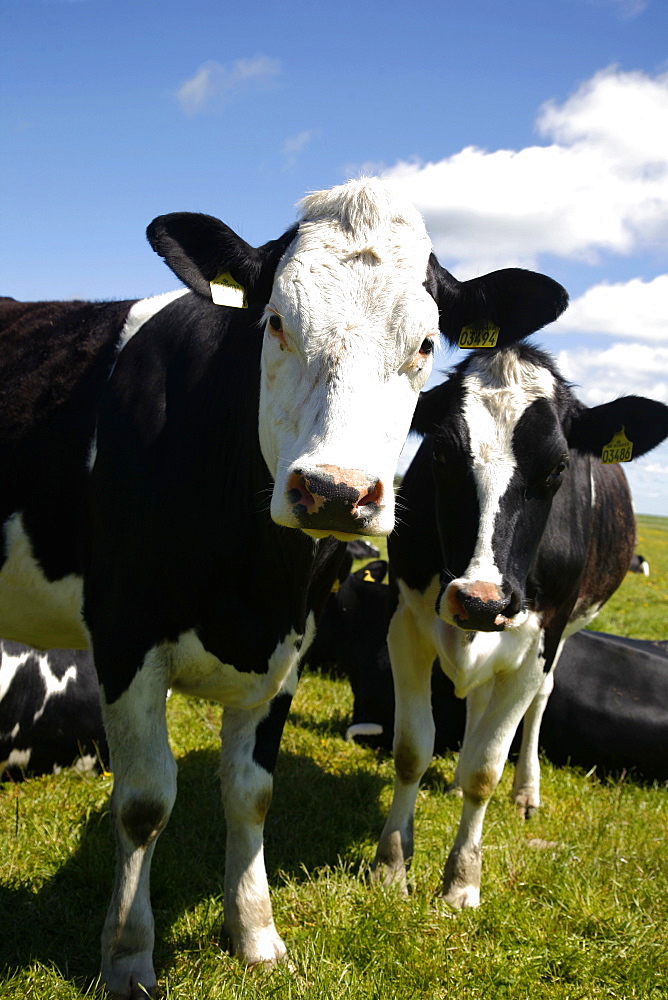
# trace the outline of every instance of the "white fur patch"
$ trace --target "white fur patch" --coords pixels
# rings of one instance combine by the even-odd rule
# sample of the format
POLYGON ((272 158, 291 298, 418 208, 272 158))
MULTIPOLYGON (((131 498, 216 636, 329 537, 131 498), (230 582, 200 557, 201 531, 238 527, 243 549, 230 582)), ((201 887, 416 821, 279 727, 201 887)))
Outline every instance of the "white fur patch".
MULTIPOLYGON (((168 305, 188 293, 189 289, 185 288, 139 300, 133 304, 128 313, 117 344, 117 353, 109 374, 111 376, 121 351, 145 324, 149 320, 168 305)), ((87 467, 89 471, 93 468, 97 455, 97 438, 95 433, 90 445, 87 460, 87 467)))
POLYGON ((33 554, 30 540, 24 529, 21 514, 16 512, 5 522, 3 529, 6 560, 0 571, 0 637, 45 649, 54 648, 88 648, 88 639, 81 615, 83 587, 81 577, 72 574, 52 583, 47 580, 33 554))
POLYGON ((0 774, 6 769, 15 767, 18 768, 28 768, 33 749, 29 748, 24 750, 13 749, 6 760, 0 760, 0 774))
POLYGON ((471 457, 480 510, 479 532, 473 558, 461 582, 482 581, 499 586, 503 583, 503 575, 495 563, 492 545, 496 515, 516 467, 512 444, 515 428, 526 409, 538 398, 553 398, 555 383, 549 370, 521 360, 514 351, 503 351, 490 357, 478 356, 469 368, 464 381, 464 398, 463 413, 470 437, 471 457))
POLYGON ((383 726, 376 723, 358 723, 352 725, 347 728, 345 736, 346 741, 352 742, 358 736, 382 736, 384 731, 383 726))
POLYGON ((479 632, 469 633, 438 618, 434 612, 436 601, 440 588, 440 577, 436 576, 423 593, 410 588, 401 580, 397 581, 401 596, 411 609, 419 631, 423 636, 428 636, 444 671, 454 684, 456 697, 465 698, 473 690, 488 682, 497 674, 507 674, 517 670, 532 650, 539 648, 542 637, 542 630, 539 616, 533 612, 527 612, 523 618, 523 622, 515 628, 497 632, 479 632))
POLYGON ((117 347, 118 353, 125 347, 147 321, 151 319, 159 312, 174 301, 188 293, 189 289, 185 288, 138 300, 133 305, 129 311, 120 336, 117 347))
POLYGON ((233 665, 224 663, 207 651, 194 631, 183 633, 176 643, 166 643, 150 651, 144 662, 152 662, 167 672, 168 686, 181 693, 210 699, 234 708, 251 709, 269 702, 280 690, 294 695, 297 679, 296 669, 300 656, 300 649, 310 643, 314 629, 313 615, 310 614, 303 643, 298 643, 301 638, 294 630, 278 644, 269 659, 266 673, 238 671, 233 665))
POLYGON ((49 664, 48 657, 45 655, 38 658, 39 669, 46 687, 46 691, 44 701, 42 705, 35 713, 33 717, 33 725, 43 715, 49 699, 56 695, 60 695, 65 692, 70 682, 75 683, 77 678, 77 669, 74 664, 70 665, 61 678, 54 675, 49 664))

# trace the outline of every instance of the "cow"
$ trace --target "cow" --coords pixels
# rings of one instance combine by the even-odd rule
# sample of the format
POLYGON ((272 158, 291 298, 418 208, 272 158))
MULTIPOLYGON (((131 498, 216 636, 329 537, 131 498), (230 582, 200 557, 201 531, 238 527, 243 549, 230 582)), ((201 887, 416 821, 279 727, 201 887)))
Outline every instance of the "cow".
POLYGON ((145 300, 104 303, 3 303, 0 348, 0 497, 4 542, 0 587, 0 636, 41 646, 93 648, 114 778, 111 808, 117 844, 116 876, 102 935, 102 978, 110 992, 126 998, 156 990, 148 874, 157 839, 169 818, 176 792, 176 765, 166 737, 165 700, 168 688, 223 703, 220 776, 227 831, 224 934, 235 954, 249 966, 281 960, 287 950, 274 925, 263 857, 263 828, 282 728, 319 612, 329 592, 345 540, 386 535, 394 528, 393 475, 420 391, 428 378, 439 330, 451 343, 494 325, 501 345, 514 342, 555 319, 567 305, 565 289, 545 276, 510 268, 460 283, 438 263, 419 212, 376 178, 361 178, 305 197, 297 222, 280 237, 254 249, 212 215, 181 212, 160 216, 148 226, 148 241, 186 288, 145 300))
POLYGON ((92 770, 108 764, 108 751, 101 711, 98 681, 91 653, 86 650, 64 650, 56 649, 40 652, 22 644, 0 639, 0 782, 7 777, 17 781, 27 774, 36 775, 56 772, 73 764, 79 770, 92 770))
POLYGON ((650 576, 650 569, 648 561, 643 555, 636 553, 632 557, 629 567, 629 572, 641 574, 646 576, 650 576))
MULTIPOLYGON (((559 766, 574 765, 601 776, 630 773, 636 781, 668 781, 668 641, 633 639, 584 629, 569 636, 564 643, 557 670, 553 672, 554 687, 543 714, 538 743, 546 759, 559 766)), ((394 719, 394 688, 386 638, 388 612, 391 602, 390 588, 381 582, 387 566, 383 561, 376 561, 348 576, 328 599, 318 623, 317 636, 307 655, 307 666, 349 680, 353 694, 352 718, 346 730, 346 739, 377 749, 392 750, 394 719)), ((455 696, 453 683, 435 660, 431 678, 431 704, 434 721, 434 754, 460 750, 465 733, 466 701, 455 696)), ((521 724, 511 746, 509 759, 515 759, 521 745, 521 724)))
POLYGON ((629 489, 619 465, 600 462, 603 451, 621 457, 615 442, 625 441, 623 458, 642 455, 668 436, 668 406, 638 397, 625 397, 590 409, 580 403, 548 354, 523 343, 494 352, 476 350, 442 383, 422 396, 413 424, 425 437, 400 487, 402 520, 387 546, 399 596, 387 633, 396 697, 394 742, 395 778, 393 802, 377 848, 373 877, 405 885, 406 869, 413 852, 413 814, 419 782, 432 756, 434 725, 430 703, 431 672, 435 656, 453 682, 456 696, 466 699, 466 727, 456 775, 464 796, 459 830, 446 863, 441 894, 455 908, 479 905, 482 827, 486 807, 500 777, 514 733, 524 716, 523 739, 513 785, 514 800, 527 817, 539 806, 538 734, 542 712, 553 683, 553 671, 566 636, 589 623, 626 574, 635 543, 635 524, 629 489))

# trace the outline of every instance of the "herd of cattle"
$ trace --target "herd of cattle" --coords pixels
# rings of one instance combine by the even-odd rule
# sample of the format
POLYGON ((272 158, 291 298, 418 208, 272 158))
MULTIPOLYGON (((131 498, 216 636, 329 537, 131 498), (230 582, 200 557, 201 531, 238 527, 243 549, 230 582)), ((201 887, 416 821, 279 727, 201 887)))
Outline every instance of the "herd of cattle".
POLYGON ((0 500, 4 542, 0 567, 0 755, 2 766, 40 770, 87 755, 111 764, 118 868, 102 936, 102 976, 111 994, 136 998, 156 989, 148 873, 157 838, 168 820, 176 793, 176 767, 167 739, 165 704, 170 689, 219 701, 223 707, 220 774, 226 820, 225 931, 234 952, 248 965, 282 959, 286 949, 274 925, 263 858, 263 830, 281 734, 303 663, 331 665, 349 673, 356 699, 351 735, 387 744, 393 731, 396 790, 373 866, 376 880, 406 882, 418 785, 435 749, 461 745, 456 777, 463 794, 461 823, 444 872, 442 895, 455 907, 479 904, 483 817, 521 722, 513 795, 526 816, 539 805, 538 739, 550 757, 666 777, 666 761, 650 750, 666 743, 666 649, 580 632, 619 584, 632 560, 635 535, 631 498, 619 465, 600 462, 605 450, 638 458, 668 436, 668 406, 626 396, 590 409, 577 399, 548 354, 522 341, 557 317, 568 304, 564 288, 543 275, 511 268, 460 283, 436 261, 420 214, 377 180, 361 179, 304 198, 299 222, 278 239, 254 249, 213 217, 183 212, 159 217, 148 228, 149 243, 187 287, 152 299, 109 303, 0 301, 0 500), (389 534, 390 585, 377 582, 386 566, 372 563, 364 579, 348 574, 347 542, 389 534), (474 348, 439 386, 423 394, 438 335, 474 348), (395 530, 393 478, 401 448, 411 426, 424 440, 400 488, 401 519, 395 530), (77 743, 55 750, 59 734, 77 743), (626 756, 616 757, 628 732, 626 756))

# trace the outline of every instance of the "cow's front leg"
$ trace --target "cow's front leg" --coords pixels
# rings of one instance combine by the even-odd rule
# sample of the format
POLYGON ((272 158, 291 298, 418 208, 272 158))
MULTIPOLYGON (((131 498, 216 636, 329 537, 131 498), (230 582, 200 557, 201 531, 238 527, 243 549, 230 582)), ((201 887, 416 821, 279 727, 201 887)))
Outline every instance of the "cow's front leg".
POLYGON ((542 670, 534 656, 529 656, 517 671, 498 675, 469 694, 467 701, 467 727, 457 769, 457 774, 463 795, 462 813, 456 838, 446 863, 441 894, 447 903, 458 908, 479 906, 482 854, 482 828, 487 805, 501 777, 512 739, 521 719, 543 682, 542 670))
POLYGON ((157 838, 169 819, 176 793, 176 765, 168 743, 165 710, 167 687, 165 677, 158 663, 148 657, 127 690, 111 704, 103 704, 104 721, 109 743, 114 782, 111 806, 116 838, 116 868, 113 892, 102 935, 102 978, 111 994, 125 998, 143 998, 155 988, 156 982, 152 959, 154 931, 149 882, 151 861, 157 838))
POLYGON ((272 964, 286 956, 286 947, 275 928, 264 861, 264 821, 272 799, 273 774, 282 732, 292 697, 285 689, 269 703, 250 710, 225 708, 221 731, 221 788, 227 828, 224 900, 225 916, 224 934, 229 940, 232 952, 250 966, 261 963, 272 964))
POLYGON ((406 875, 413 853, 413 824, 415 804, 420 781, 432 758, 434 743, 434 724, 431 703, 431 675, 435 652, 430 642, 422 635, 411 611, 402 598, 390 624, 388 642, 395 689, 395 722, 393 747, 395 770, 395 780, 392 804, 380 838, 372 868, 372 879, 388 884, 395 882, 406 892, 406 875))

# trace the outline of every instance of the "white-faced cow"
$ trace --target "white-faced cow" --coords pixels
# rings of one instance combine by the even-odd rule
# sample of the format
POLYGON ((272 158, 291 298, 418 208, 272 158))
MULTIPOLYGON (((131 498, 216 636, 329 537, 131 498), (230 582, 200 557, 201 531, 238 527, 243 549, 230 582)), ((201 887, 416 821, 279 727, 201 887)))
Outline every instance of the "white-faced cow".
POLYGON ((403 882, 412 852, 413 814, 418 784, 431 758, 435 731, 430 702, 432 664, 436 656, 453 682, 456 696, 467 699, 467 722, 456 775, 464 795, 460 826, 445 868, 442 894, 455 907, 477 906, 479 900, 482 826, 487 803, 499 780, 514 733, 525 715, 522 745, 514 779, 514 799, 527 816, 539 803, 538 734, 541 715, 553 682, 552 672, 565 637, 588 623, 626 575, 635 541, 635 523, 627 481, 618 465, 603 465, 597 458, 623 427, 637 457, 668 436, 668 406, 632 396, 589 409, 577 400, 547 354, 524 344, 491 353, 477 350, 458 366, 448 380, 422 396, 413 425, 426 436, 401 486, 402 521, 388 548, 399 594, 388 637, 396 697, 394 748, 396 775, 394 799, 377 849, 375 877, 403 882))
POLYGON ((0 356, 0 455, 4 564, 0 578, 0 635, 46 647, 92 645, 103 694, 103 710, 115 780, 112 807, 118 845, 116 878, 102 940, 102 976, 111 991, 126 997, 155 986, 148 870, 158 834, 167 822, 176 792, 176 767, 167 739, 164 704, 168 687, 223 703, 221 782, 227 825, 225 926, 233 951, 249 964, 276 961, 286 949, 274 926, 263 859, 263 827, 282 727, 295 686, 301 656, 313 638, 315 618, 335 574, 339 540, 390 533, 394 523, 393 475, 418 397, 430 371, 438 328, 453 341, 464 327, 490 319, 501 329, 500 342, 512 342, 556 318, 566 303, 565 291, 547 277, 510 269, 460 283, 438 265, 419 213, 376 180, 362 179, 305 198, 299 222, 278 239, 255 250, 211 216, 180 213, 159 217, 148 227, 149 242, 190 290, 138 302, 5 304, 0 356))

